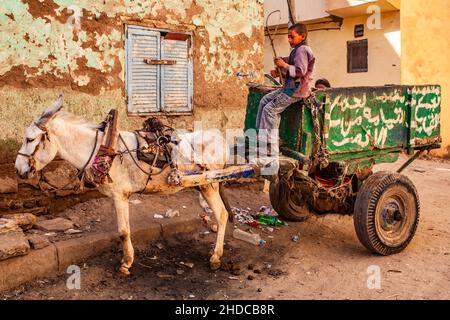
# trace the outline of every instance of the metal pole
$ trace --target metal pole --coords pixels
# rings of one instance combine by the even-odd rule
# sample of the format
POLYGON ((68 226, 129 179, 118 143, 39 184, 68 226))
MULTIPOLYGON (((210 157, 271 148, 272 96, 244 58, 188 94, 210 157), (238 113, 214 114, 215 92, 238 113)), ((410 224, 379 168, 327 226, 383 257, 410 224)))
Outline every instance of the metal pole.
MULTIPOLYGON (((279 10, 277 10, 272 12, 267 16, 266 23, 266 31, 268 35, 273 51, 274 59, 277 58, 278 58, 278 56, 275 49, 273 38, 268 25, 268 22, 271 15, 278 12, 280 15, 279 21, 280 19, 281 21, 281 11, 279 10)), ((278 70, 280 82, 283 86, 284 84, 284 80, 283 76, 279 67, 276 67, 277 72, 278 70)), ((275 36, 277 33, 279 24, 277 24, 275 30, 275 36)))

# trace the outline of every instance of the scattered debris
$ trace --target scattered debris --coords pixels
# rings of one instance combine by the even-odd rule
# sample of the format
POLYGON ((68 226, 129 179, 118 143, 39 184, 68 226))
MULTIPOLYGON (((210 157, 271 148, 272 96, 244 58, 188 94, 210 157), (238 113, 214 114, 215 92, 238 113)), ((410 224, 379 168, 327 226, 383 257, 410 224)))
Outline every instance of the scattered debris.
POLYGON ((291 239, 293 240, 291 241, 298 242, 300 239, 301 238, 297 235, 293 235, 291 239))
POLYGON ((68 235, 78 234, 83 232, 82 230, 74 229, 69 229, 64 232, 64 233, 68 235))
POLYGON ((164 216, 159 214, 154 214, 154 218, 157 219, 164 219, 164 216))
POLYGON ((185 209, 188 207, 183 205, 182 208, 185 209))
POLYGON ((233 237, 240 240, 256 245, 261 245, 261 246, 265 244, 265 241, 261 239, 260 235, 258 234, 251 234, 240 229, 235 229, 233 232, 233 237))
MULTIPOLYGON (((240 222, 240 223, 245 224, 257 223, 252 215, 251 216, 250 210, 248 210, 240 208, 232 207, 231 209, 235 219, 240 222)), ((253 225, 251 226, 256 226, 254 225, 253 225)))
POLYGON ((234 276, 229 276, 228 278, 231 280, 239 280, 239 278, 234 276))
POLYGON ((71 221, 67 219, 61 218, 57 218, 49 220, 44 220, 36 223, 36 227, 41 230, 48 232, 50 232, 55 231, 53 232, 65 231, 74 227, 74 223, 71 221))
POLYGON ((193 299, 194 297, 195 299, 195 295, 191 294, 190 293, 189 298, 193 299))
POLYGON ((163 244, 159 243, 156 243, 155 245, 158 249, 162 250, 164 248, 163 244))
POLYGON ((137 205, 142 203, 143 202, 137 199, 134 200, 130 200, 129 202, 134 205, 137 205))
POLYGON ((158 272, 157 275, 158 278, 165 279, 172 279, 175 277, 172 275, 161 273, 158 272))
POLYGON ((274 217, 278 217, 278 214, 272 209, 266 206, 261 206, 256 214, 257 215, 261 215, 274 217))
POLYGON ((204 198, 200 192, 199 194, 199 203, 201 207, 202 207, 204 212, 208 214, 212 214, 213 212, 204 198))
POLYGON ((32 249, 36 250, 44 248, 50 245, 50 241, 45 237, 41 235, 37 234, 32 234, 27 237, 29 243, 32 249))
POLYGON ((152 269, 152 267, 141 263, 139 261, 138 264, 139 265, 146 268, 151 269, 152 269))
POLYGON ((57 233, 55 232, 50 232, 43 234, 46 236, 52 237, 57 235, 57 233))
POLYGON ((413 171, 416 172, 421 173, 425 173, 426 171, 426 170, 418 168, 414 168, 413 171))
POLYGON ((284 225, 284 223, 276 217, 269 215, 257 215, 256 218, 257 222, 264 225, 279 226, 284 225))
POLYGON ((402 271, 400 270, 391 269, 391 270, 386 271, 389 273, 402 273, 402 271))
POLYGON ((180 275, 184 274, 184 270, 178 269, 176 271, 178 275, 180 275))
POLYGON ((168 209, 167 210, 165 214, 165 218, 170 218, 179 217, 180 215, 178 210, 168 209))
POLYGON ((185 266, 191 269, 194 267, 194 263, 191 263, 187 262, 189 263, 184 263, 185 266))

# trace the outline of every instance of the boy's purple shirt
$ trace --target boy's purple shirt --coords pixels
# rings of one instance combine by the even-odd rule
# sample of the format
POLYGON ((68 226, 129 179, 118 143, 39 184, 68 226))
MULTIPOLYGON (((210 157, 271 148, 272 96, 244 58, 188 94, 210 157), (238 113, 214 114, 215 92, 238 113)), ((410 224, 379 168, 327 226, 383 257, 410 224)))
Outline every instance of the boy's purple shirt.
POLYGON ((315 62, 315 58, 312 49, 308 45, 304 44, 293 49, 290 56, 282 59, 290 65, 286 73, 286 79, 285 83, 284 88, 289 89, 295 89, 295 80, 300 79, 300 85, 292 96, 299 98, 304 98, 310 96, 311 92, 312 80, 312 75, 314 70, 315 62))

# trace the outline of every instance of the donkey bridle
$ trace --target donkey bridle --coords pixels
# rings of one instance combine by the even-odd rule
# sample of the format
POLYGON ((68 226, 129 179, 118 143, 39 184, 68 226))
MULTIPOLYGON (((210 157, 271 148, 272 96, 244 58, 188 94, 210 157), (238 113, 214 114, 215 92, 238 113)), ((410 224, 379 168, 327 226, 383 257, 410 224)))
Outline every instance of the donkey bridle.
MULTIPOLYGON (((95 143, 89 158, 82 168, 83 169, 78 169, 77 175, 66 184, 62 187, 59 188, 53 185, 49 182, 44 179, 42 173, 38 182, 43 181, 49 185, 55 190, 52 191, 57 191, 62 190, 73 182, 77 179, 80 179, 80 185, 83 183, 85 170, 91 161, 94 155, 96 148, 98 144, 98 138, 99 130, 96 131, 95 143)), ((51 141, 48 135, 47 129, 37 123, 35 124, 43 133, 41 140, 36 146, 35 150, 30 154, 25 154, 18 151, 18 155, 28 158, 30 168, 30 172, 36 172, 34 154, 36 153, 41 142, 44 142, 44 149, 45 147, 45 140, 51 141)))

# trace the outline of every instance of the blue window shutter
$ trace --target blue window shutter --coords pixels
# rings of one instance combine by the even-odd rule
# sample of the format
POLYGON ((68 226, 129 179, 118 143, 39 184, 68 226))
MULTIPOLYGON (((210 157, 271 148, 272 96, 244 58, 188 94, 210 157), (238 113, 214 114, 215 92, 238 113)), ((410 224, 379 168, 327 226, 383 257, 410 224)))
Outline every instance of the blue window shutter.
POLYGON ((193 86, 192 65, 191 38, 189 34, 188 40, 172 40, 161 38, 161 53, 162 59, 171 60, 176 60, 176 64, 170 65, 161 65, 161 83, 162 87, 161 104, 161 110, 165 112, 190 112, 192 109, 192 96, 193 86))
POLYGON ((153 59, 160 59, 160 32, 154 31, 137 27, 127 26, 126 52, 127 68, 127 79, 128 111, 131 113, 141 113, 156 112, 160 111, 160 69, 158 65, 151 65, 144 63, 144 58, 153 59))

